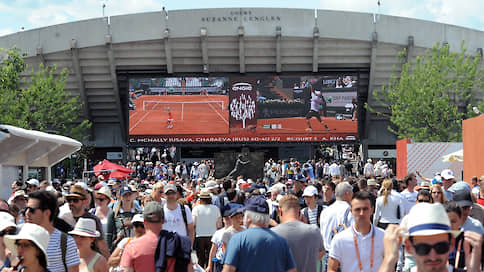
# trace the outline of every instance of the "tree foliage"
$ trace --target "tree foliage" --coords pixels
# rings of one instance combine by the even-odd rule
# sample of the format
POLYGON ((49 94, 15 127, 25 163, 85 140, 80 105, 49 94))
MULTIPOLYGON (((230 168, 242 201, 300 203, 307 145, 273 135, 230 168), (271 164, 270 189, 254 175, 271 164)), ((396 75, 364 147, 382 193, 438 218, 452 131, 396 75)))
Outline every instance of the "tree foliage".
POLYGON ((388 115, 392 124, 388 129, 401 138, 410 138, 420 142, 437 141, 446 142, 462 140, 462 120, 476 116, 472 109, 476 105, 484 113, 484 104, 481 98, 484 85, 484 71, 478 66, 481 59, 480 54, 472 55, 466 53, 466 48, 462 42, 460 52, 452 52, 447 44, 441 45, 437 43, 423 55, 416 58, 415 63, 405 62, 406 50, 402 51, 398 56, 401 73, 397 73, 395 67, 388 84, 384 85, 381 90, 372 92, 377 103, 372 107, 367 104, 369 110, 380 115, 388 115), (375 109, 380 106, 380 110, 375 109))
POLYGON ((25 72, 27 67, 18 48, 8 50, 3 50, 6 54, 4 60, 0 65, 0 123, 67 136, 80 140, 85 140, 88 134, 87 131, 91 125, 90 120, 82 120, 82 104, 79 100, 79 96, 71 96, 65 89, 65 84, 68 77, 68 73, 67 69, 62 70, 57 76, 56 74, 57 66, 45 67, 41 64, 36 71, 32 70, 31 74, 30 81, 25 81, 26 88, 22 88, 22 81, 21 74, 25 72))

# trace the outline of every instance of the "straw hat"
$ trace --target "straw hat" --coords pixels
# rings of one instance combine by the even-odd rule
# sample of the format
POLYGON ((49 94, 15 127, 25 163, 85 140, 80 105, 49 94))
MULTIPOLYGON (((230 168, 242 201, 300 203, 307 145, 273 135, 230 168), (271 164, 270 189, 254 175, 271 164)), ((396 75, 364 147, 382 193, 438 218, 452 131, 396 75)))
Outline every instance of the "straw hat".
POLYGON ((96 192, 97 194, 101 194, 111 199, 112 198, 112 194, 110 188, 106 187, 102 187, 97 191, 96 192))
POLYGON ((7 247, 14 255, 14 256, 18 256, 17 247, 14 243, 18 240, 28 240, 32 242, 42 251, 44 255, 45 261, 48 265, 47 251, 48 243, 49 245, 50 235, 48 231, 42 227, 38 225, 30 223, 25 223, 21 228, 17 235, 4 235, 4 242, 7 247))
POLYGON ((450 221, 444 208, 442 204, 438 203, 431 204, 429 203, 419 203, 414 205, 407 216, 402 221, 401 226, 406 227, 408 233, 404 234, 407 236, 422 236, 435 235, 445 233, 450 233, 455 236, 459 235, 460 231, 452 231, 450 225, 450 221))
POLYGON ((99 237, 100 233, 96 230, 96 223, 94 219, 88 218, 79 218, 79 219, 74 228, 74 230, 70 231, 69 234, 74 235, 89 237, 99 237))
POLYGON ((206 189, 202 189, 199 195, 199 198, 210 199, 211 197, 210 192, 207 190, 206 189))

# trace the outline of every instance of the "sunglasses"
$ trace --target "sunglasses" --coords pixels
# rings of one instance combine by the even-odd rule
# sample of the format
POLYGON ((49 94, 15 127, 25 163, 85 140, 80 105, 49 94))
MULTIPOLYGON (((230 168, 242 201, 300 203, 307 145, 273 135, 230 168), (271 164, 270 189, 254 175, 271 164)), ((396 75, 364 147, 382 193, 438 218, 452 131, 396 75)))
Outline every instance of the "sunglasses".
POLYGON ((25 207, 23 212, 24 214, 28 211, 31 213, 35 213, 38 208, 39 210, 39 207, 27 207, 29 206, 25 207))
POLYGON ((99 202, 107 201, 107 198, 96 198, 96 200, 101 201, 99 202))
POLYGON ((424 243, 414 244, 412 240, 412 245, 414 248, 417 255, 421 256, 425 256, 429 254, 432 248, 433 249, 434 249, 437 254, 444 254, 448 252, 450 248, 450 244, 448 241, 436 243, 437 244, 432 245, 424 243))
POLYGON ((167 195, 175 195, 176 193, 177 192, 170 191, 164 194, 167 195))
POLYGON ((420 203, 427 202, 425 203, 430 203, 430 200, 424 199, 418 199, 417 202, 420 203))
POLYGON ((84 200, 86 199, 71 198, 70 198, 66 200, 69 204, 70 203, 72 202, 77 204, 78 203, 83 200, 84 200))
POLYGON ((441 194, 441 192, 439 191, 435 191, 430 193, 434 194, 441 194))
POLYGON ((1 231, 0 233, 0 237, 2 237, 6 235, 14 235, 16 234, 16 230, 15 228, 11 228, 11 229, 1 231))
POLYGON ((28 248, 33 247, 33 244, 31 243, 23 243, 16 241, 15 244, 17 247, 24 249, 28 248))
POLYGON ((142 223, 133 223, 133 227, 136 228, 140 228, 138 227, 144 228, 144 224, 142 223))

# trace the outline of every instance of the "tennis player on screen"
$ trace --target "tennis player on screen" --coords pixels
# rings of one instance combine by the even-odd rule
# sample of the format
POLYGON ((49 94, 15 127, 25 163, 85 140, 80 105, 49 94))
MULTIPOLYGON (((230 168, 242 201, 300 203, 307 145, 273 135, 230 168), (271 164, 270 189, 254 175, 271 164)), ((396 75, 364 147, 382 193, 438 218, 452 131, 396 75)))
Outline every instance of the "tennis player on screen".
POLYGON ((309 127, 305 130, 308 131, 312 131, 312 126, 311 128, 310 120, 312 117, 316 117, 321 124, 323 124, 328 131, 330 130, 326 123, 321 119, 320 110, 319 106, 320 107, 324 102, 322 94, 320 91, 316 91, 314 90, 312 85, 310 85, 311 93, 311 100, 310 109, 306 116, 306 121, 309 127))
POLYGON ((170 107, 167 108, 168 113, 167 126, 168 129, 172 129, 173 127, 173 119, 174 121, 173 117, 170 107))

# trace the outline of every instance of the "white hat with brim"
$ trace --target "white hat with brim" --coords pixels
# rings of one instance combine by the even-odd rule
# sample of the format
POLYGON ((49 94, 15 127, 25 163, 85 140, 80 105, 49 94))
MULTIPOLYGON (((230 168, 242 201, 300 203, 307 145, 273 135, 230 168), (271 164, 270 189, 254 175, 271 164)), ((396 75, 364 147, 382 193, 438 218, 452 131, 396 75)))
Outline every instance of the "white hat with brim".
POLYGON ((439 203, 419 203, 414 205, 407 216, 402 221, 401 226, 406 228, 407 230, 404 236, 424 236, 435 235, 445 233, 449 233, 455 236, 459 235, 462 232, 458 230, 457 231, 451 230, 450 221, 443 205, 439 203))
POLYGON ((110 189, 106 187, 102 187, 97 191, 96 192, 97 194, 101 194, 109 198, 110 199, 112 198, 112 194, 110 189))
POLYGON ((18 240, 28 240, 34 243, 43 253, 45 258, 45 261, 48 265, 47 249, 50 239, 50 235, 48 231, 42 227, 36 224, 28 223, 24 223, 17 235, 4 235, 4 242, 7 248, 12 252, 14 256, 18 256, 17 247, 14 243, 18 240))
POLYGON ((219 186, 218 185, 215 181, 211 180, 210 180, 206 182, 205 185, 206 187, 205 188, 209 190, 215 189, 219 186))
POLYGON ((79 218, 79 219, 74 228, 74 230, 70 231, 69 234, 87 237, 99 237, 100 235, 99 231, 96 230, 96 223, 94 219, 88 218, 79 218))
POLYGON ((15 220, 13 216, 7 212, 0 212, 0 231, 2 231, 9 227, 16 227, 15 220))

